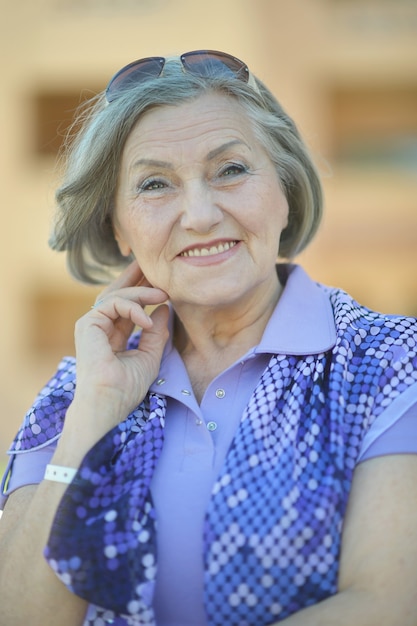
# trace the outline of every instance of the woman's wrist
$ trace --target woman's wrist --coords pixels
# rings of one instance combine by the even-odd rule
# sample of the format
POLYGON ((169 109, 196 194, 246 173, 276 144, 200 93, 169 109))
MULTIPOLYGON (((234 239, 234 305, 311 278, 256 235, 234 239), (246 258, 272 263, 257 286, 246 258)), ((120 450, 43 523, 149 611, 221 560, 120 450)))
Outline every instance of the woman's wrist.
POLYGON ((50 463, 60 466, 75 468, 80 466, 85 456, 89 451, 108 431, 112 429, 117 421, 113 416, 107 415, 113 410, 103 406, 98 398, 95 407, 93 403, 79 397, 74 399, 67 411, 64 426, 55 452, 50 463))

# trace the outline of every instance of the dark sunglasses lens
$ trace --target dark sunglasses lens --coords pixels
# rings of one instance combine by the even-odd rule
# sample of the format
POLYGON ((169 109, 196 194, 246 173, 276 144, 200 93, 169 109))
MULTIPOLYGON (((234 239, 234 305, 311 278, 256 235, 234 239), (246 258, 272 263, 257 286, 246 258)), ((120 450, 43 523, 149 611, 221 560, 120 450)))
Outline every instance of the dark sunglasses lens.
POLYGON ((133 85, 136 85, 150 78, 157 78, 161 74, 165 61, 164 57, 151 57, 130 64, 123 68, 112 78, 107 87, 106 92, 106 98, 108 102, 112 101, 124 90, 133 85))
POLYGON ((249 71, 246 65, 238 59, 227 54, 213 51, 198 51, 194 52, 186 53, 181 56, 181 60, 185 69, 189 72, 202 77, 219 76, 234 76, 247 83, 249 76, 249 71))

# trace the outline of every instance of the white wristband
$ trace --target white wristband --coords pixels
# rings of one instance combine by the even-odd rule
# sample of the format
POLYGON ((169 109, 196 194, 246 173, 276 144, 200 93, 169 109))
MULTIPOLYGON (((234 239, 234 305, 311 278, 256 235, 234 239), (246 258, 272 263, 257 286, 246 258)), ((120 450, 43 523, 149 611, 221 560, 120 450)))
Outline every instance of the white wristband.
POLYGON ((48 480, 67 484, 71 483, 77 472, 77 469, 66 467, 56 465, 48 464, 45 471, 44 479, 48 480))

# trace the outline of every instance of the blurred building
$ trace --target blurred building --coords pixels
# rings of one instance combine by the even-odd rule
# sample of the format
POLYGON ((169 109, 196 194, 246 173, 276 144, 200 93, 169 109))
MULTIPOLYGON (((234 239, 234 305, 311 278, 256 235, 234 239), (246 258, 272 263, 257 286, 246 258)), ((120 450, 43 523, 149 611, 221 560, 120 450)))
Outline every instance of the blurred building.
POLYGON ((0 450, 5 450, 33 397, 48 378, 62 354, 73 353, 72 324, 90 306, 98 290, 76 284, 66 274, 65 259, 47 249, 47 240, 57 178, 56 153, 67 125, 80 101, 102 89, 111 75, 124 64, 142 56, 168 54, 203 48, 226 50, 245 60, 256 74, 269 85, 296 121, 310 146, 322 174, 326 196, 326 215, 322 231, 300 260, 317 280, 340 286, 371 307, 391 313, 417 314, 417 3, 413 0, 213 0, 207 4, 189 0, 22 0, 12 3, 1 0, 0 47, 2 62, 0 110, 0 170, 2 195, 1 264, 2 316, 1 333, 0 450))

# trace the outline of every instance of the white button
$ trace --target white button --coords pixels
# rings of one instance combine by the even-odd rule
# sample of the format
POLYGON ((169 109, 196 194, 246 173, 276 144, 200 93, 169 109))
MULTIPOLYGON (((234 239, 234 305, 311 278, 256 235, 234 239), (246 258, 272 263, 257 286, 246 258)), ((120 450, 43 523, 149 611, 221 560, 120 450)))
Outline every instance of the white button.
POLYGON ((209 431, 213 431, 217 429, 217 423, 212 421, 211 421, 207 423, 207 428, 209 431))
POLYGON ((164 378, 161 378, 157 380, 156 384, 160 386, 164 384, 166 382, 164 378))
POLYGON ((191 392, 189 390, 185 389, 181 390, 181 392, 182 394, 187 396, 191 396, 191 392))
POLYGON ((196 421, 196 425, 199 426, 203 424, 203 421, 201 419, 197 418, 196 421))
POLYGON ((226 393, 224 389, 219 388, 219 389, 216 390, 215 394, 217 398, 221 399, 225 397, 226 393))

